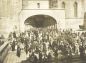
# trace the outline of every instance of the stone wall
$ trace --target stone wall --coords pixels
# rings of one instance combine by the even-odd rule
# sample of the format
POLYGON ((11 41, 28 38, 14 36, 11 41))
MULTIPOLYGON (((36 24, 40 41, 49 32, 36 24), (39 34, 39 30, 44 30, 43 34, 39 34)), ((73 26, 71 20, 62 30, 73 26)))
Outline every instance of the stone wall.
POLYGON ((49 1, 47 0, 40 0, 42 1, 38 0, 23 0, 23 9, 49 9, 49 1))
POLYGON ((65 26, 65 11, 62 9, 57 9, 59 10, 55 9, 57 10, 53 9, 55 10, 49 10, 45 9, 47 10, 44 9, 40 10, 22 10, 21 14, 20 12, 20 18, 19 16, 21 23, 20 21, 20 25, 21 31, 24 31, 25 27, 24 29, 25 25, 24 23, 26 19, 32 16, 37 15, 41 15, 39 14, 44 15, 48 15, 54 18, 57 22, 57 26, 58 28, 62 28, 62 30, 65 26))
POLYGON ((22 8, 22 1, 20 0, 0 0, 0 34, 4 34, 6 38, 8 34, 13 31, 14 26, 18 26, 19 28, 19 21, 18 16, 22 8))
POLYGON ((22 8, 22 4, 23 6, 22 1, 23 0, 0 0, 0 24, 1 22, 0 27, 0 34, 6 34, 10 32, 11 30, 12 32, 15 25, 18 27, 18 30, 20 26, 20 28, 24 26, 20 23, 24 23, 25 18, 26 19, 25 17, 27 17, 27 18, 31 16, 32 15, 34 15, 34 13, 37 14, 47 14, 55 18, 56 19, 58 24, 59 24, 58 27, 62 28, 66 28, 66 29, 68 28, 77 29, 75 30, 79 29, 79 25, 82 25, 83 23, 84 14, 86 11, 86 0, 58 0, 57 3, 57 8, 49 8, 49 1, 47 0, 40 0, 42 1, 38 0, 37 1, 33 0, 35 1, 29 0, 27 1, 29 2, 25 2, 28 4, 24 4, 25 8, 24 6, 23 8, 26 9, 25 11, 20 9, 22 9, 22 8), (76 17, 74 17, 74 2, 77 2, 78 6, 78 16, 76 17), (65 4, 65 8, 62 8, 62 2, 66 3, 65 4), (40 8, 37 7, 37 3, 40 3, 40 8), (31 9, 35 9, 33 8, 37 9, 33 11, 31 9), (30 9, 28 12, 27 12, 27 8, 28 9, 30 9), (44 9, 45 10, 40 10, 40 9, 44 9), (61 17, 63 18, 58 18, 61 17))

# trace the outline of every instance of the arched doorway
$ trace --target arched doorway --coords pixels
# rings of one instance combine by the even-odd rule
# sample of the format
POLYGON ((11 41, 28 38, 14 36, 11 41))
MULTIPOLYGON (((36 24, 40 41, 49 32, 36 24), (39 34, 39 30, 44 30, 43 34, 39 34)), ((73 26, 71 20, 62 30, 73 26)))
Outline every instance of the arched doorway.
POLYGON ((41 28, 45 29, 43 28, 53 29, 57 29, 57 24, 56 20, 52 17, 48 15, 36 15, 32 16, 26 19, 24 23, 28 30, 28 26, 30 28, 36 28, 36 29, 40 28, 43 29, 41 28))

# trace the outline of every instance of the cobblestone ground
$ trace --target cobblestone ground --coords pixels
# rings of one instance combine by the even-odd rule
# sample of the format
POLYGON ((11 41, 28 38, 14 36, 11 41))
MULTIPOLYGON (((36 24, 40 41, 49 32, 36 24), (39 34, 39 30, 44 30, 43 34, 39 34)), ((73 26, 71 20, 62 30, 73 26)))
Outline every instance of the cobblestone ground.
MULTIPOLYGON (((3 63, 21 63, 21 62, 26 60, 27 56, 25 52, 23 51, 21 52, 21 56, 19 58, 16 54, 16 51, 9 51, 9 52, 5 59, 3 63)), ((58 63, 86 63, 86 56, 85 59, 77 58, 75 58, 70 61, 66 62, 62 61, 58 61, 58 63)), ((70 59, 66 59, 66 61, 68 60, 70 59)))
POLYGON ((3 63, 19 63, 23 60, 26 60, 26 54, 23 50, 21 53, 21 56, 19 58, 16 54, 16 51, 9 51, 9 52, 5 59, 3 63))

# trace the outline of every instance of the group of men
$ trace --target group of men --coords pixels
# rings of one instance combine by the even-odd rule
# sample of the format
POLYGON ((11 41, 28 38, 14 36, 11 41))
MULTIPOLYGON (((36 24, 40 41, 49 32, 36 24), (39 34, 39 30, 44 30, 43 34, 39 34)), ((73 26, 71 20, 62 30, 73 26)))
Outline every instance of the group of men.
POLYGON ((15 49, 15 45, 17 45, 17 56, 20 57, 21 55, 21 50, 24 50, 28 56, 26 61, 24 61, 22 62, 29 63, 56 63, 60 61, 64 61, 62 62, 67 63, 67 62, 69 58, 69 62, 71 60, 73 56, 77 56, 75 55, 82 57, 80 58, 84 58, 85 54, 86 44, 86 34, 85 32, 81 33, 76 33, 71 30, 60 31, 55 29, 45 29, 47 30, 38 29, 40 30, 36 29, 38 30, 33 30, 27 31, 20 33, 21 34, 17 36, 15 32, 11 33, 13 35, 9 35, 10 37, 8 38, 11 40, 10 38, 12 38, 12 40, 13 40, 11 45, 12 47, 12 51, 16 50, 15 49), (24 45, 24 47, 23 48, 18 44, 20 43, 24 45))

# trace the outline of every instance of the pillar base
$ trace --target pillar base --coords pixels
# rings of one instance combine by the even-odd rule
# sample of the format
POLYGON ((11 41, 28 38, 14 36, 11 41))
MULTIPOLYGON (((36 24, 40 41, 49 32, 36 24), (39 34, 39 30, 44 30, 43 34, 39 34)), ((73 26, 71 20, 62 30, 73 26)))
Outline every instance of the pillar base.
POLYGON ((85 30, 86 30, 86 27, 83 25, 79 25, 79 28, 85 30))

